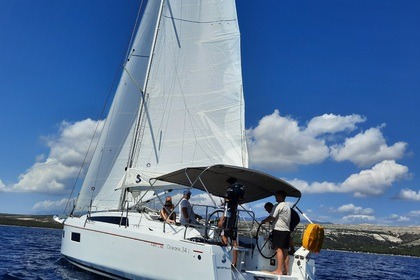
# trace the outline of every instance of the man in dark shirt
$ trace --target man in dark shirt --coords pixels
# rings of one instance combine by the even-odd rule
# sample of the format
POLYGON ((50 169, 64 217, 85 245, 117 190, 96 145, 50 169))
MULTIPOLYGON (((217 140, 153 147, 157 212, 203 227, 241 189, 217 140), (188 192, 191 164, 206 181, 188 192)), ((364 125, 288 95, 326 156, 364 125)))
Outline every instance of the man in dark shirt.
MULTIPOLYGON (((244 197, 245 192, 244 190, 244 186, 237 182, 236 178, 231 177, 226 180, 227 188, 225 198, 225 207, 223 215, 219 223, 219 227, 223 228, 222 235, 222 242, 227 245, 228 243, 228 238, 230 238, 235 248, 237 245, 237 209, 239 204, 244 197)), ((233 256, 232 265, 236 268, 237 256, 237 252, 234 248, 233 252, 233 256)))

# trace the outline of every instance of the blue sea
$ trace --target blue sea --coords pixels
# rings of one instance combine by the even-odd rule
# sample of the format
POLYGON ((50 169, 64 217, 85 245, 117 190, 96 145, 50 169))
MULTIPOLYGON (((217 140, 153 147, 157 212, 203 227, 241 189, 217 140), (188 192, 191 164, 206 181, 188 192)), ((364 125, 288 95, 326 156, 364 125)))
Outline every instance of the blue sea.
MULTIPOLYGON (((67 279, 90 280, 98 280, 103 278, 76 268, 63 259, 60 254, 61 230, 23 227, 0 226, 0 279, 67 279)), ((316 257, 317 267, 316 276, 318 280, 327 279, 368 279, 372 280, 397 279, 416 280, 420 279, 420 258, 370 254, 345 252, 322 250, 316 257)))

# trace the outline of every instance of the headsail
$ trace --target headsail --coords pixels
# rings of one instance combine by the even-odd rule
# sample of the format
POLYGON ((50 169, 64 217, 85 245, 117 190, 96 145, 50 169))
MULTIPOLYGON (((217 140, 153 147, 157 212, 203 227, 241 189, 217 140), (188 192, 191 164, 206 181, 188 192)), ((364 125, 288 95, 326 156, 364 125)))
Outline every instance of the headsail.
MULTIPOLYGON (((148 1, 132 50, 132 54, 126 65, 112 106, 77 203, 76 211, 86 210, 92 196, 94 208, 98 210, 117 209, 121 190, 114 190, 122 183, 132 186, 134 182, 124 182, 125 167, 129 167, 130 172, 137 172, 142 179, 143 174, 164 174, 188 166, 203 166, 217 164, 226 164, 247 167, 248 161, 244 132, 244 102, 242 90, 241 62, 240 57, 240 37, 234 1, 196 1, 148 1)), ((146 179, 138 182, 138 184, 148 183, 146 179)), ((137 176, 127 176, 137 181, 137 176)))

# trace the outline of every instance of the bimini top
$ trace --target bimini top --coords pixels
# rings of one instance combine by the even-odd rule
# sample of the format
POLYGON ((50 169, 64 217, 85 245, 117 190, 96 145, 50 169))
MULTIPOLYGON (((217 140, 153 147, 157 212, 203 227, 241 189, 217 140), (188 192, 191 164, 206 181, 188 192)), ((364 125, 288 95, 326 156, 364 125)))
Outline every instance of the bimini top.
POLYGON ((245 194, 244 203, 251 202, 271 196, 277 191, 284 190, 287 196, 300 198, 302 193, 299 190, 288 183, 282 180, 261 172, 247 168, 225 165, 215 165, 207 167, 190 167, 182 169, 154 178, 156 180, 178 184, 208 192, 216 196, 223 197, 226 192, 226 180, 230 177, 236 178, 239 183, 245 185, 245 194))

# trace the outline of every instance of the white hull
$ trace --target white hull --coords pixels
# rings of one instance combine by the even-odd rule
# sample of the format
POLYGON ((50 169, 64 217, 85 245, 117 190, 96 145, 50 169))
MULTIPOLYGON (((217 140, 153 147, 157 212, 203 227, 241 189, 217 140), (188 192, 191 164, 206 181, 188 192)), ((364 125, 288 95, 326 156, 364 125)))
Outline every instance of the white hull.
MULTIPOLYGON (((187 228, 183 226, 173 226, 165 224, 146 213, 129 213, 129 227, 117 224, 122 212, 109 212, 91 217, 94 219, 100 217, 114 217, 113 221, 104 222, 92 221, 85 216, 79 217, 70 217, 65 220, 61 252, 70 262, 87 270, 113 278, 135 279, 254 279, 255 275, 270 277, 266 279, 312 279, 312 272, 307 278, 301 273, 307 271, 309 264, 302 260, 302 265, 298 269, 293 268, 293 276, 272 277, 268 275, 261 275, 260 270, 272 270, 276 267, 270 264, 270 260, 262 257, 256 248, 254 250, 244 248, 240 249, 238 268, 240 272, 231 269, 231 253, 228 247, 200 242, 195 242, 189 239, 202 236, 204 229, 187 228)), ((292 267, 293 256, 290 262, 292 267)))

